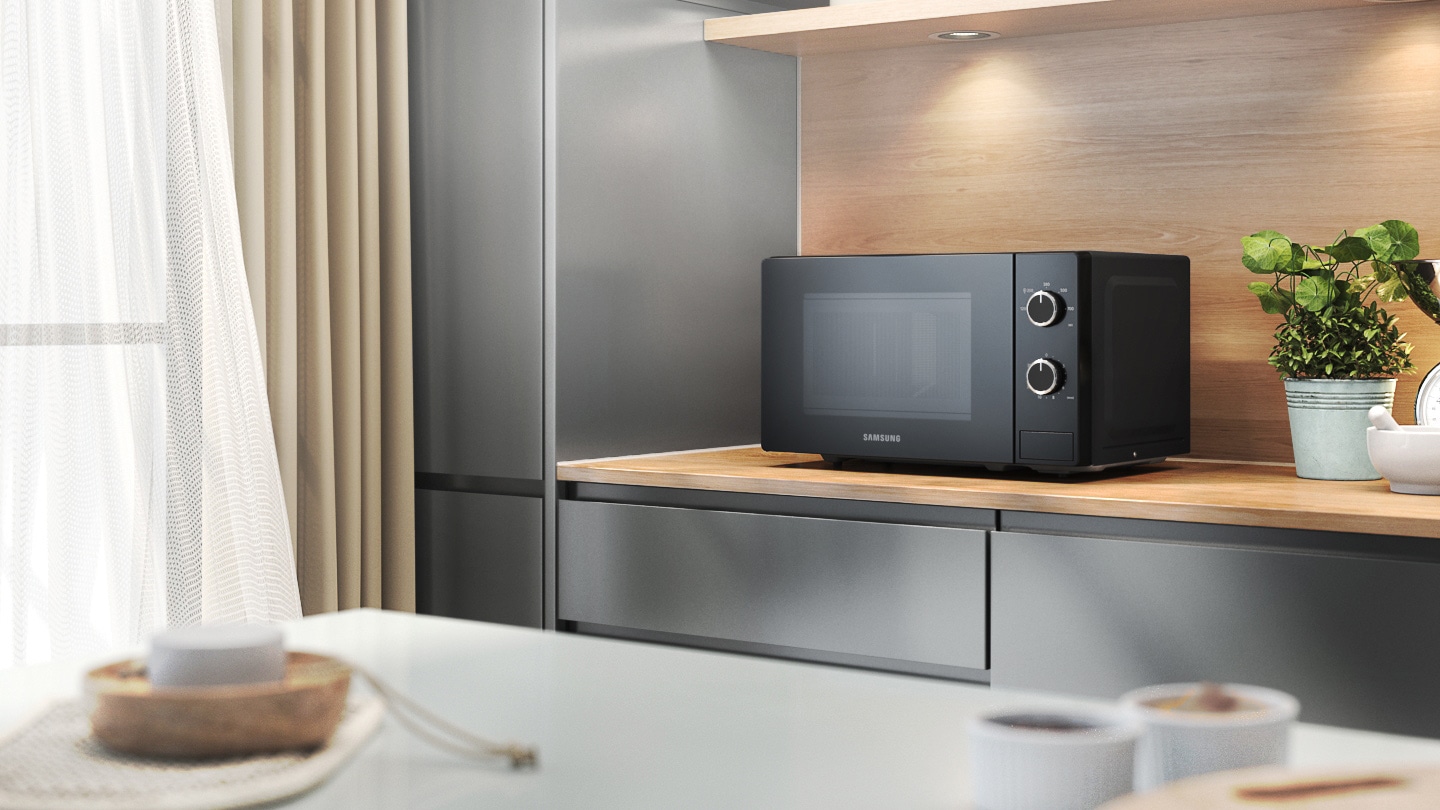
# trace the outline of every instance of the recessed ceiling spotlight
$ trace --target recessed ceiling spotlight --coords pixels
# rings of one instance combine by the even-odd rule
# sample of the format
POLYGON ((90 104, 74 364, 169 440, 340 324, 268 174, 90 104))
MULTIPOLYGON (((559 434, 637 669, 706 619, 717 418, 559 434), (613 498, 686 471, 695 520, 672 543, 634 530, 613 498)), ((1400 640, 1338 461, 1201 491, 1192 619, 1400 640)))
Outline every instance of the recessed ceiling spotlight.
MULTIPOLYGON (((995 32, 973 30, 975 31, 954 31, 942 32, 931 34, 929 38, 942 41, 974 41, 998 38, 1001 35, 995 32)), ((1392 2, 1396 0, 1389 0, 1392 2)))

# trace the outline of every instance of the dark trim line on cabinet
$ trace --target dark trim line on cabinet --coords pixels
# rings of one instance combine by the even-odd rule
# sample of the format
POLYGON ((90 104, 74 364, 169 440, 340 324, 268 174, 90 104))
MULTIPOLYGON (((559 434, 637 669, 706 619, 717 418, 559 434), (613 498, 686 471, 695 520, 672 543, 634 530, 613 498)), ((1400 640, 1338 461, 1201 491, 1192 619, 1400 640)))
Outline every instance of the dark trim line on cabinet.
POLYGON ((416 472, 416 488, 430 490, 540 498, 544 496, 544 480, 534 479, 463 475, 416 472))
POLYGON ((985 559, 984 584, 986 596, 985 603, 985 666, 987 672, 991 671, 994 665, 992 653, 993 637, 993 604, 994 600, 993 579, 994 550, 993 531, 987 531, 985 535, 985 559))
POLYGON ((1440 563, 1440 541, 1430 538, 1333 532, 1321 525, 1310 529, 1294 529, 1045 513, 1002 510, 999 514, 999 531, 1120 539, 1319 555, 1440 563))
POLYGON ((557 436, 557 367, 558 191, 558 172, 559 0, 543 0, 543 34, 542 57, 543 89, 542 184, 542 352, 543 356, 542 435, 543 494, 542 533, 542 628, 554 631, 557 621, 557 473, 556 468, 557 436))
POLYGON ((562 499, 719 511, 956 528, 994 530, 999 527, 995 510, 971 508, 781 495, 776 495, 578 482, 562 482, 562 499))
POLYGON ((680 646, 706 650, 747 654, 788 660, 837 665, 888 672, 985 684, 990 684, 991 673, 987 670, 899 660, 854 654, 807 649, 785 646, 620 627, 562 619, 559 629, 584 635, 680 646))

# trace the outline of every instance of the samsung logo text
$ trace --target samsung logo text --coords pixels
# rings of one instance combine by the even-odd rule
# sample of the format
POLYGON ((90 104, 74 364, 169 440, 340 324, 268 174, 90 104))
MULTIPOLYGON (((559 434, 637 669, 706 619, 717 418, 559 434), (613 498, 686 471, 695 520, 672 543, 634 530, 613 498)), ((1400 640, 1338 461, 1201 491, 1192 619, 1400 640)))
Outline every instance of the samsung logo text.
POLYGON ((887 434, 865 433, 863 436, 863 441, 868 442, 901 442, 901 436, 898 434, 887 434))

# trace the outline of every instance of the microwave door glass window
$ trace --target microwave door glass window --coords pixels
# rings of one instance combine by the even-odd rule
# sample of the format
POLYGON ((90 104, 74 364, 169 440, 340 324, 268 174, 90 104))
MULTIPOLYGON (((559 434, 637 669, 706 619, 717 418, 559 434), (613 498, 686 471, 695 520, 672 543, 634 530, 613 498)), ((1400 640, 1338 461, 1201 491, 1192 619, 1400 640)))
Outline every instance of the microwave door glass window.
POLYGON ((969 293, 851 294, 806 294, 803 303, 803 407, 806 415, 970 420, 972 413, 972 300, 969 293))

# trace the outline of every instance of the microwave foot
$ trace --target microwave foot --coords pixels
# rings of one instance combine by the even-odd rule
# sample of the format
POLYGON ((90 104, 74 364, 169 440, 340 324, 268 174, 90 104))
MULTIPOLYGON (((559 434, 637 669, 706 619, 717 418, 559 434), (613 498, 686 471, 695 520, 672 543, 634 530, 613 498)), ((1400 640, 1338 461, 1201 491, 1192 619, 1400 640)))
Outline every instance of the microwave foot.
POLYGON ((822 460, 832 465, 836 468, 840 468, 847 459, 847 457, 827 454, 822 454, 822 460))

